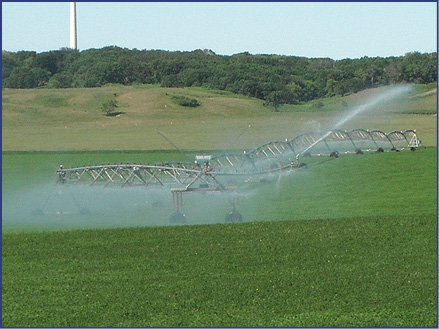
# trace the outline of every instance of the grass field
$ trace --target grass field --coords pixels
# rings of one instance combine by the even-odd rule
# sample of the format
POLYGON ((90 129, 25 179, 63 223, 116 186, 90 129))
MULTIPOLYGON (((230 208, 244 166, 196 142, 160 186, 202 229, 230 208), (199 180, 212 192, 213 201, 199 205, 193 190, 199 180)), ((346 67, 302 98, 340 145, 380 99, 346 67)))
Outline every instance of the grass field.
MULTIPOLYGON (((49 219, 28 231, 10 231, 2 235, 3 285, 3 326, 436 326, 436 231, 436 150, 432 148, 409 152, 344 156, 309 168, 297 175, 281 181, 268 183, 245 198, 239 206, 246 222, 241 224, 225 224, 85 230, 77 230, 81 227, 112 227, 112 217, 79 219, 69 227, 74 231, 46 231, 69 226, 49 219)), ((148 225, 148 220, 126 216, 116 224, 122 226, 148 225)), ((224 218, 200 218, 200 212, 187 209, 188 219, 214 223, 224 218)))
POLYGON ((55 183, 55 171, 60 164, 67 166, 127 162, 151 163, 182 158, 153 129, 162 131, 191 157, 199 150, 220 150, 228 145, 248 123, 253 126, 235 146, 250 148, 272 139, 291 137, 333 121, 370 96, 371 91, 338 99, 328 99, 319 111, 311 103, 298 107, 285 107, 281 113, 273 113, 258 101, 228 94, 197 89, 161 89, 154 87, 109 87, 81 91, 65 90, 3 91, 2 219, 2 326, 308 326, 437 327, 437 187, 436 105, 430 101, 437 96, 428 86, 416 86, 405 100, 398 100, 363 114, 347 126, 389 130, 415 128, 426 147, 410 151, 341 156, 335 159, 324 158, 287 177, 273 177, 263 185, 250 184, 244 191, 237 208, 244 216, 244 223, 224 224, 224 214, 231 210, 226 198, 206 195, 188 196, 183 206, 189 225, 171 227, 168 223, 170 193, 146 193, 96 189, 74 189, 69 192, 59 190, 55 183), (176 108, 168 113, 171 103, 162 103, 168 96, 187 92, 201 102, 198 114, 188 114, 186 109, 176 108), (96 108, 104 97, 117 97, 124 116, 106 119, 96 108), (88 205, 91 216, 79 217, 73 213, 79 203, 88 205), (47 214, 41 217, 31 216, 33 208, 46 205, 47 214), (55 212, 60 203, 69 212, 60 215, 55 212), (152 207, 155 198, 163 199, 163 207, 152 207), (108 123, 112 127, 105 133, 97 128, 108 123), (217 138, 203 134, 206 126, 217 138), (15 139, 21 133, 28 133, 27 139, 15 139), (140 132, 131 127, 137 121, 140 132), (68 112, 73 103, 77 111, 68 112), (146 104, 150 111, 139 110, 146 104), (65 133, 65 141, 56 140, 65 133), (160 104, 168 106, 165 114, 160 104))

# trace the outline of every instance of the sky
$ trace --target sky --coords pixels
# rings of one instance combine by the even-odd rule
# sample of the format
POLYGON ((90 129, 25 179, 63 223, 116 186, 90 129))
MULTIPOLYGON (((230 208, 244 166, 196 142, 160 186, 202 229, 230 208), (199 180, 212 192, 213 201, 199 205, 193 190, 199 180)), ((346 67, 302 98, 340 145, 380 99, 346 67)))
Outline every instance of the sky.
MULTIPOLYGON (((402 56, 409 52, 431 53, 437 51, 437 2, 77 2, 78 50, 111 46, 143 50, 192 51, 198 49, 209 49, 220 55, 231 55, 244 52, 255 54, 274 54, 315 58, 329 58, 337 60, 348 58, 402 56)), ((39 53, 70 46, 69 26, 70 8, 69 2, 2 2, 2 50, 10 51, 31 50, 39 53)))

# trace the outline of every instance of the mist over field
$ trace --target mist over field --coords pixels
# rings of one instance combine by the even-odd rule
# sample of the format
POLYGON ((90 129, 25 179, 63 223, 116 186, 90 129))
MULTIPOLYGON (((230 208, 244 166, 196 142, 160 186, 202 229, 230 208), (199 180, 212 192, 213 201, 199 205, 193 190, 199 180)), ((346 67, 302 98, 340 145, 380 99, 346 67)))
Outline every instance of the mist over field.
MULTIPOLYGON (((24 189, 14 194, 4 194, 2 201, 2 208, 3 228, 10 228, 48 230, 63 228, 103 228, 149 226, 165 226, 170 225, 169 218, 174 211, 171 191, 167 188, 128 187, 124 188, 117 187, 75 186, 42 184, 31 188, 24 189)), ((219 193, 192 195, 188 193, 184 194, 182 210, 188 218, 187 224, 211 224, 224 222, 225 215, 233 208, 228 200, 232 200, 231 193, 219 193)))

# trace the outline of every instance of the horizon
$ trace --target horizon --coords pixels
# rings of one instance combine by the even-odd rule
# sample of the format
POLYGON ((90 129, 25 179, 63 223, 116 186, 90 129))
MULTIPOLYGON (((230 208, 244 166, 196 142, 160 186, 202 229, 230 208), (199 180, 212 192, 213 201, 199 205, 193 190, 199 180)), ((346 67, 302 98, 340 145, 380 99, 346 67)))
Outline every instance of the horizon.
POLYGON ((23 52, 34 52, 38 54, 49 52, 68 50, 82 52, 93 50, 101 50, 107 48, 115 48, 126 49, 130 51, 136 50, 141 51, 151 52, 156 51, 174 53, 192 53, 198 51, 208 52, 212 52, 212 55, 219 56, 230 57, 243 54, 248 54, 252 56, 271 56, 292 57, 296 57, 312 59, 328 59, 336 61, 341 61, 349 59, 353 60, 357 59, 368 58, 384 58, 399 57, 403 57, 408 54, 414 53, 429 54, 433 54, 438 52, 436 51, 429 52, 411 51, 401 55, 377 56, 364 56, 356 58, 347 58, 335 59, 328 57, 314 57, 291 55, 287 55, 272 53, 251 53, 247 51, 244 51, 232 54, 218 54, 215 50, 211 49, 199 49, 201 48, 190 50, 178 50, 156 49, 143 49, 123 47, 116 45, 109 45, 98 48, 91 48, 79 50, 80 49, 73 49, 69 47, 62 47, 58 49, 48 50, 39 52, 34 50, 23 50, 11 51, 3 49, 2 48, 2 52, 16 53, 23 52))
MULTIPOLYGON (((315 58, 329 58, 334 60, 353 59, 367 57, 399 57, 412 52, 437 53, 437 2, 407 2, 373 3, 366 2, 346 3, 286 2, 276 3, 234 2, 202 3, 131 2, 127 3, 113 2, 109 3, 77 2, 78 50, 100 49, 113 46, 131 50, 160 50, 170 52, 188 52, 207 49, 223 56, 230 56, 246 52, 253 55, 273 55, 315 58)), ((11 2, 2 2, 2 51, 13 52, 25 51, 46 52, 69 48, 69 2, 54 3, 46 2, 27 3, 11 2)))

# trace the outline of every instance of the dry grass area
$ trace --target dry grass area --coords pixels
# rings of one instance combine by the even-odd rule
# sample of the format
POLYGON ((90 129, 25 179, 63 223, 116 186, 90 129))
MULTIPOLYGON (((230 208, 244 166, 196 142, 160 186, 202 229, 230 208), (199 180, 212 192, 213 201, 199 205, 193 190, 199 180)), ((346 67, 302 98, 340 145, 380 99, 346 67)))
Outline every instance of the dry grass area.
MULTIPOLYGON (((64 89, 2 90, 2 150, 14 150, 145 150, 174 148, 155 131, 161 131, 181 149, 222 149, 228 146, 248 125, 252 126, 232 147, 249 149, 271 140, 290 138, 307 131, 331 129, 341 117, 360 104, 370 102, 383 88, 368 90, 352 95, 321 100, 323 106, 316 108, 313 103, 294 106, 285 106, 275 113, 260 100, 236 95, 227 92, 207 90, 200 88, 161 88, 157 86, 126 86, 112 85, 100 88, 64 89), (101 110, 102 102, 114 98, 123 114, 116 117, 106 117, 101 110), (172 96, 184 96, 197 99, 202 106, 195 108, 179 106, 172 101, 172 96)), ((417 129, 425 146, 436 146, 436 86, 424 87, 416 88, 408 95, 365 111, 344 125, 342 129, 360 128, 390 130, 417 129)))

